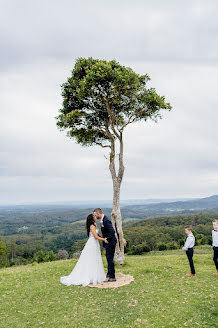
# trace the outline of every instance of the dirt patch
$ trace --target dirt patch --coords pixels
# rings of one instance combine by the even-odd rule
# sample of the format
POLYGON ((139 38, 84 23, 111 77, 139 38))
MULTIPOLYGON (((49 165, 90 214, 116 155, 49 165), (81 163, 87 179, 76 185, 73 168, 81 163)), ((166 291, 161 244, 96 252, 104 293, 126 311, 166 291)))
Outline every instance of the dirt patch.
POLYGON ((90 287, 103 288, 117 288, 126 285, 130 284, 135 279, 130 275, 126 275, 122 273, 118 272, 117 274, 116 272, 116 281, 114 282, 105 282, 99 283, 96 285, 91 284, 87 285, 90 287))

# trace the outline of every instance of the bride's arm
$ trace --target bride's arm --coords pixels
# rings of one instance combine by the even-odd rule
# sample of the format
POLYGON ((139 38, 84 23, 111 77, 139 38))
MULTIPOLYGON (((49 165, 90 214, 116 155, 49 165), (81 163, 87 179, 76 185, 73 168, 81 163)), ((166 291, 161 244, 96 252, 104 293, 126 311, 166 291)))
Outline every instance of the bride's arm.
POLYGON ((98 235, 96 232, 96 227, 92 224, 90 227, 90 231, 91 231, 95 239, 101 240, 105 242, 106 243, 108 243, 106 238, 103 238, 99 236, 98 235))

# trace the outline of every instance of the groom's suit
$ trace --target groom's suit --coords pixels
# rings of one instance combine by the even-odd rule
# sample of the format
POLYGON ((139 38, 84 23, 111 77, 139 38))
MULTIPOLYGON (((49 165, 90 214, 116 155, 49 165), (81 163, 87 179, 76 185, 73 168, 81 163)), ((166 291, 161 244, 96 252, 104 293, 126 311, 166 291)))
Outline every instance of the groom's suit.
POLYGON ((103 237, 106 238, 109 243, 107 244, 103 242, 103 246, 106 250, 106 257, 108 264, 108 272, 109 278, 115 278, 114 259, 115 248, 117 241, 116 237, 115 236, 115 232, 112 223, 108 217, 104 215, 103 220, 101 220, 101 229, 103 237))

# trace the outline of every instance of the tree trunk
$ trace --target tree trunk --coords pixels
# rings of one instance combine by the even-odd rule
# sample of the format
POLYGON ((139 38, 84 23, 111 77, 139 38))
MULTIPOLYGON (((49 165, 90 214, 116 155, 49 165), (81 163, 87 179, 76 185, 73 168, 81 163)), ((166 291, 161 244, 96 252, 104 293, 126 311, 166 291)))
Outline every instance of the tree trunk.
POLYGON ((113 121, 114 117, 109 105, 107 101, 106 105, 110 118, 110 122, 111 128, 114 134, 114 136, 109 129, 109 125, 107 124, 105 125, 106 133, 109 138, 111 143, 110 162, 109 168, 110 170, 113 183, 113 207, 111 215, 112 217, 112 223, 114 227, 117 239, 115 254, 115 261, 120 264, 124 264, 124 247, 126 243, 123 235, 122 226, 122 218, 120 208, 120 188, 124 172, 123 157, 123 136, 120 130, 119 133, 115 130, 113 121), (115 140, 116 136, 119 141, 120 150, 119 155, 119 162, 118 173, 116 172, 115 157, 115 140))
POLYGON ((116 233, 117 241, 115 252, 115 261, 119 264, 123 264, 124 262, 124 250, 125 242, 123 234, 122 225, 122 218, 120 208, 120 185, 117 179, 113 179, 113 207, 111 217, 112 215, 112 222, 116 233))
POLYGON ((112 178, 113 184, 113 207, 111 217, 112 215, 112 222, 116 233, 117 241, 115 253, 115 261, 119 263, 119 264, 123 264, 124 262, 124 249, 126 242, 123 235, 122 224, 122 218, 120 208, 120 188, 124 172, 123 157, 123 147, 122 134, 121 134, 119 139, 120 143, 119 164, 118 174, 116 174, 115 159, 115 144, 113 141, 112 144, 110 158, 110 166, 109 166, 112 178))

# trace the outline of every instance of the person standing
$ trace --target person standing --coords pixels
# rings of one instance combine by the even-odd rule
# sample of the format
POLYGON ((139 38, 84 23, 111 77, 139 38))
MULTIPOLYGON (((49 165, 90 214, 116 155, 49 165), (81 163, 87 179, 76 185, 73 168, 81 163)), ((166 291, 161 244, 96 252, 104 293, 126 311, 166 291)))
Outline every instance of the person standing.
POLYGON ((108 243, 103 242, 103 246, 106 250, 106 257, 108 265, 108 270, 107 274, 108 282, 111 282, 116 281, 115 274, 114 261, 114 257, 115 249, 117 241, 115 234, 115 231, 112 224, 111 220, 106 216, 104 214, 101 208, 96 208, 93 213, 94 217, 98 219, 100 219, 101 227, 103 238, 107 238, 106 239, 108 243))
POLYGON ((212 238, 212 243, 214 255, 213 258, 214 262, 217 272, 212 275, 218 276, 218 221, 216 218, 214 221, 213 219, 213 223, 212 238))
POLYGON ((195 244, 195 238, 192 232, 192 227, 191 225, 187 225, 186 227, 185 225, 185 233, 187 234, 187 238, 184 246, 182 249, 186 251, 186 254, 188 258, 191 271, 191 272, 186 274, 186 276, 194 276, 196 275, 194 266, 193 259, 194 248, 193 248, 195 244))

